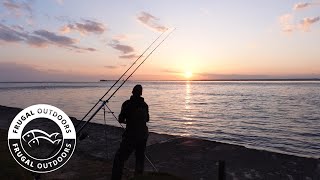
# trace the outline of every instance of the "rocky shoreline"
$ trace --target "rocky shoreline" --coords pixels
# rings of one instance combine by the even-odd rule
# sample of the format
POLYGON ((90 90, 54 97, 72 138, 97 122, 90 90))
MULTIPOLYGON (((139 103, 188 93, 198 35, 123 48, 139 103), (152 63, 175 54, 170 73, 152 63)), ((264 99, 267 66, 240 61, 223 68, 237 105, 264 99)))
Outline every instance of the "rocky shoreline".
MULTIPOLYGON (((149 137, 147 151, 146 155, 160 172, 171 174, 182 179, 218 179, 219 163, 223 162, 225 166, 224 172, 226 179, 293 179, 320 180, 320 159, 308 158, 251 149, 241 146, 228 144, 193 138, 159 134, 151 132, 149 137)), ((111 174, 112 160, 115 152, 119 146, 123 129, 116 127, 90 123, 84 130, 88 134, 87 138, 77 142, 76 150, 73 156, 66 165, 56 171, 41 176, 41 179, 109 179, 111 174)), ((10 157, 7 146, 5 149, 8 128, 12 120, 22 109, 0 106, 0 110, 1 158, 2 162, 14 164, 14 160, 10 157)), ((26 179, 30 178, 27 171, 21 168, 9 166, 2 164, 4 171, 0 175, 1 179, 10 179, 16 173, 27 174, 26 179)), ((134 168, 134 158, 133 154, 126 165, 124 180, 130 178, 134 168)), ((146 171, 150 172, 154 171, 153 167, 146 160, 146 171)), ((74 124, 79 123, 76 119, 72 118, 74 124)))

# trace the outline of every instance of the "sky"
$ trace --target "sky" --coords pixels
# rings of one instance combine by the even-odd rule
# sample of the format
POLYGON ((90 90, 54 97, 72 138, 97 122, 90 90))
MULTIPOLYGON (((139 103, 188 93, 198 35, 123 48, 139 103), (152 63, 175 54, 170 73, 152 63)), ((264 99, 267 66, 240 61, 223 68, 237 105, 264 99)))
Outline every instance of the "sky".
POLYGON ((160 38, 139 61, 144 59, 152 49, 169 34, 168 38, 157 48, 131 78, 138 80, 234 79, 271 78, 320 78, 320 1, 266 0, 261 1, 247 0, 218 1, 214 0, 136 0, 132 1, 91 0, 0 0, 0 82, 9 81, 98 81, 102 79, 117 79, 147 48, 160 35, 160 38))

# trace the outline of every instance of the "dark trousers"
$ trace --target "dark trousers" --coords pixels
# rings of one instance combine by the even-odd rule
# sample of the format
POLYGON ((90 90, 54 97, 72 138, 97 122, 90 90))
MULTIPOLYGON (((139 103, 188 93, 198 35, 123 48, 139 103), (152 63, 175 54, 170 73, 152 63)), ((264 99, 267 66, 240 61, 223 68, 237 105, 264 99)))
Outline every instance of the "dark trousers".
POLYGON ((144 169, 144 163, 145 153, 147 138, 138 138, 126 137, 124 136, 120 145, 120 147, 116 153, 115 156, 113 164, 112 173, 112 180, 120 180, 122 176, 123 169, 125 161, 127 161, 132 152, 135 150, 136 163, 135 164, 135 175, 142 174, 144 169))

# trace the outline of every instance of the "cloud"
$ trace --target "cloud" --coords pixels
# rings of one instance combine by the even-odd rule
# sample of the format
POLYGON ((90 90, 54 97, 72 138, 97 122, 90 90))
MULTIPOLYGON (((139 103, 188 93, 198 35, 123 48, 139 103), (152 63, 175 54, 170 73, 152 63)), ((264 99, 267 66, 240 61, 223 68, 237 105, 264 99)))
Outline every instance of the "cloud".
POLYGON ((55 45, 61 47, 66 47, 70 49, 74 49, 78 51, 95 51, 97 50, 93 48, 81 47, 75 44, 79 41, 75 39, 64 36, 58 35, 52 32, 50 32, 46 30, 37 30, 32 33, 26 32, 22 30, 23 29, 17 30, 20 28, 12 28, 4 25, 0 23, 0 41, 6 42, 9 43, 16 43, 23 42, 29 45, 36 47, 46 47, 50 45, 55 45))
POLYGON ((98 51, 94 48, 82 48, 83 50, 92 51, 98 51))
POLYGON ((19 2, 12 0, 4 0, 2 4, 8 10, 14 15, 18 17, 20 17, 26 14, 27 16, 32 17, 33 11, 32 13, 32 9, 29 3, 32 1, 26 2, 19 2))
POLYGON ((130 46, 122 44, 120 44, 120 41, 114 39, 114 40, 111 41, 111 43, 109 43, 109 47, 110 46, 115 49, 120 51, 121 53, 126 54, 133 52, 134 52, 134 48, 130 46))
POLYGON ((71 31, 77 31, 81 33, 82 34, 94 33, 95 34, 100 34, 104 33, 107 29, 104 24, 95 21, 87 20, 82 20, 85 22, 81 23, 69 23, 69 24, 62 27, 60 31, 63 33, 68 33, 71 31))
POLYGON ((281 28, 283 32, 293 32, 295 29, 295 25, 293 23, 293 15, 291 14, 286 14, 281 16, 280 16, 279 20, 281 28))
POLYGON ((161 71, 164 72, 174 74, 180 74, 183 72, 169 69, 165 69, 161 71))
POLYGON ((88 51, 96 51, 96 49, 94 48, 86 48, 78 46, 75 44, 79 41, 78 40, 64 36, 58 35, 52 32, 50 32, 46 30, 38 30, 33 32, 35 33, 33 34, 40 36, 40 37, 45 39, 47 42, 43 41, 42 43, 41 40, 42 39, 35 39, 34 43, 36 46, 39 45, 41 45, 37 47, 42 47, 47 45, 52 44, 56 45, 60 47, 65 47, 77 50, 77 52, 88 51))
POLYGON ((277 79, 305 79, 320 78, 320 74, 297 74, 279 75, 272 75, 254 74, 221 74, 203 73, 199 73, 200 79, 205 80, 254 80, 261 79, 259 80, 266 79, 270 79, 268 80, 277 79))
POLYGON ((127 55, 120 55, 119 58, 126 59, 132 59, 140 57, 139 56, 135 54, 131 54, 127 55))
MULTIPOLYGON (((308 32, 310 29, 311 25, 319 21, 320 20, 320 16, 312 17, 308 17, 304 18, 298 23, 293 23, 298 21, 294 20, 294 14, 296 13, 289 13, 291 14, 287 14, 280 16, 279 20, 281 28, 283 32, 290 33, 295 31, 299 31, 308 32)), ((310 6, 315 6, 320 5, 320 1, 318 0, 317 1, 307 2, 299 2, 295 4, 294 3, 293 10, 297 10, 304 9, 310 6)))
POLYGON ((310 26, 315 23, 319 21, 320 20, 320 16, 316 16, 318 17, 310 17, 304 18, 302 21, 301 19, 300 26, 303 31, 308 31, 310 30, 310 26))
POLYGON ((121 52, 123 54, 118 57, 124 59, 130 59, 139 57, 135 54, 135 50, 132 46, 121 44, 119 40, 117 40, 113 39, 111 43, 108 44, 108 45, 117 50, 121 52))
POLYGON ((13 62, 0 62, 0 82, 20 82, 51 81, 97 81, 97 80, 102 77, 98 75, 84 75, 81 73, 72 73, 59 70, 48 69, 42 70, 39 69, 32 65, 15 63, 13 62))
MULTIPOLYGON (((244 80, 263 79, 274 79, 281 78, 285 79, 292 78, 313 78, 318 77, 320 76, 312 75, 286 75, 288 76, 282 75, 274 75, 254 74, 228 74, 208 73, 198 73, 194 72, 193 75, 197 80, 244 80)), ((162 72, 163 72, 175 75, 180 75, 185 74, 183 73, 185 72, 172 69, 163 69, 162 72)))
POLYGON ((19 81, 24 80, 28 81, 34 79, 39 78, 40 73, 41 74, 39 70, 36 69, 29 65, 24 65, 8 62, 0 62, 0 80, 1 82, 10 81, 19 81))
POLYGON ((312 25, 320 20, 320 16, 312 17, 308 17, 301 20, 299 24, 294 24, 294 18, 292 14, 285 14, 279 18, 280 25, 282 29, 283 32, 289 33, 293 32, 297 30, 300 30, 304 32, 308 32, 310 29, 310 28, 312 25))
POLYGON ((25 39, 22 37, 26 36, 24 34, 17 31, 4 25, 3 26, 0 22, 0 40, 7 42, 17 42, 22 41, 25 39))
MULTIPOLYGON (((193 75, 197 80, 245 80, 264 79, 291 79, 298 78, 296 79, 307 78, 305 79, 312 78, 320 78, 320 74, 302 74, 298 75, 296 74, 280 75, 276 75, 256 74, 228 74, 208 73, 205 72, 203 73, 198 73, 194 72, 193 75)), ((180 75, 184 74, 184 72, 173 69, 163 69, 162 72, 163 72, 175 75, 180 75)))
POLYGON ((47 47, 49 44, 50 43, 46 40, 40 37, 36 36, 29 35, 26 40, 26 43, 36 47, 47 47))
POLYGON ((300 3, 296 3, 293 8, 293 10, 296 10, 305 8, 311 5, 311 3, 307 3, 299 2, 300 3))
POLYGON ((18 25, 12 25, 12 28, 18 31, 24 31, 24 28, 22 26, 18 25))
POLYGON ((117 44, 111 44, 111 48, 112 46, 113 48, 118 50, 122 52, 123 54, 127 54, 133 52, 134 51, 133 47, 127 45, 117 44))
POLYGON ((258 75, 260 74, 255 75, 239 74, 221 74, 203 73, 198 73, 199 76, 204 79, 210 79, 215 80, 213 79, 220 80, 235 80, 256 79, 270 79, 275 78, 275 77, 267 75, 258 75))
POLYGON ((76 43, 77 41, 74 39, 70 38, 66 36, 56 35, 55 33, 44 30, 36 30, 38 31, 34 31, 34 35, 35 34, 44 38, 51 42, 56 44, 60 46, 70 46, 76 43))
POLYGON ((146 12, 142 12, 136 17, 138 21, 138 22, 142 23, 142 24, 151 29, 158 32, 163 32, 167 30, 168 28, 162 25, 158 24, 159 19, 156 17, 146 12))
POLYGON ((106 68, 110 69, 114 69, 119 68, 117 66, 113 66, 109 65, 111 66, 103 66, 106 68))

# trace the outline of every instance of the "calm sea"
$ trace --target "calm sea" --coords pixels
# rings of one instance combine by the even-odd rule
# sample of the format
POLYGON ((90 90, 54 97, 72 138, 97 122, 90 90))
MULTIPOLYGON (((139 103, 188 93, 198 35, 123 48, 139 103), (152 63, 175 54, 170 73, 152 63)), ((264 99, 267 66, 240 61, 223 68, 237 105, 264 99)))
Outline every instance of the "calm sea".
MULTIPOLYGON (((318 158, 320 157, 320 82, 190 82, 171 82, 165 81, 156 82, 144 81, 142 82, 127 82, 108 103, 109 108, 118 115, 123 101, 130 98, 132 87, 138 83, 142 84, 144 88, 143 96, 149 105, 151 118, 149 125, 151 131, 159 133, 187 136, 242 145, 253 148, 318 158)), ((0 83, 0 105, 24 108, 30 105, 42 103, 53 105, 65 111, 68 115, 81 119, 87 112, 109 88, 113 82, 100 82, 96 83, 0 83)), ((107 112, 106 119, 108 124, 119 126, 111 114, 107 112)), ((104 123, 102 110, 91 122, 104 123)))

